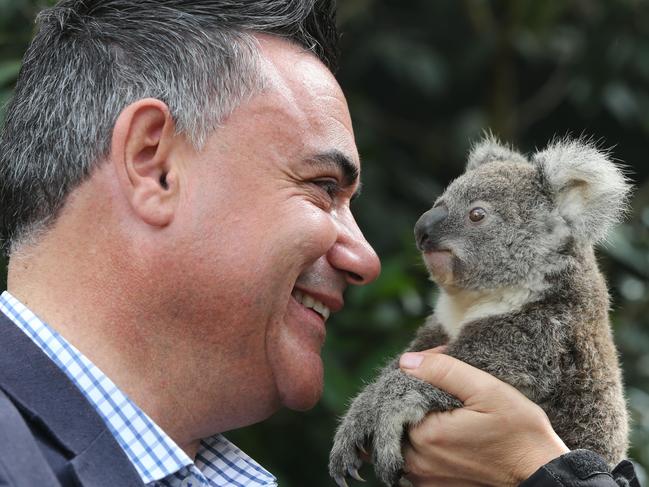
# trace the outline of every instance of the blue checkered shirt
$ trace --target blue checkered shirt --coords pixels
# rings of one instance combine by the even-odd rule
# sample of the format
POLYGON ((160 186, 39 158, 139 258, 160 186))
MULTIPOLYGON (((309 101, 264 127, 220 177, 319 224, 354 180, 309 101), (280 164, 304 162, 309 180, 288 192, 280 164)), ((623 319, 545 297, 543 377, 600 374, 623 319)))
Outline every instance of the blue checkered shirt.
POLYGON ((218 435, 202 440, 194 463, 177 444, 136 405, 92 362, 9 293, 5 291, 0 297, 0 310, 25 332, 70 379, 81 391, 105 422, 109 429, 136 469, 145 485, 152 487, 179 487, 228 486, 242 487, 277 486, 276 478, 222 436, 218 435))

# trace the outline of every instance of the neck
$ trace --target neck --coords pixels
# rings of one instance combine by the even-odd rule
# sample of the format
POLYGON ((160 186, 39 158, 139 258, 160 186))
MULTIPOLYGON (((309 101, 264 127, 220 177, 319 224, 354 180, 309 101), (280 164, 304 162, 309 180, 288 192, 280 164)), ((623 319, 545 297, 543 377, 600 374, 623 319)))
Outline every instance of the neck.
MULTIPOLYGON (((97 366, 193 459, 202 438, 254 422, 259 418, 242 417, 242 411, 249 411, 239 401, 258 392, 241 390, 243 386, 233 386, 232 381, 246 382, 239 376, 247 371, 232 371, 226 360, 219 359, 219 350, 212 347, 207 366, 222 370, 221 374, 209 374, 212 378, 219 377, 220 383, 204 383, 203 374, 186 357, 206 356, 205 351, 196 351, 195 342, 182 340, 182 335, 191 335, 191 329, 181 316, 176 316, 156 298, 155 293, 145 292, 146 283, 124 277, 152 275, 133 264, 133 256, 90 245, 77 246, 76 252, 64 244, 51 245, 50 237, 46 236, 35 248, 19 250, 11 257, 8 272, 8 291, 60 334, 97 366), (121 269, 122 279, 115 279, 113 268, 121 269), (109 266, 110 272, 96 272, 109 266)), ((258 416, 270 413, 253 411, 258 416)), ((174 298, 164 293, 167 300, 174 298)))
MULTIPOLYGON (((93 252, 82 255, 78 252, 72 252, 64 246, 53 249, 44 241, 35 248, 13 254, 8 267, 8 291, 28 307, 42 320, 55 330, 96 365, 127 395, 161 427, 169 433, 174 430, 174 425, 164 412, 170 407, 160 397, 160 390, 168 390, 174 386, 174 378, 166 373, 162 375, 151 339, 133 307, 128 305, 129 290, 122 288, 119 282, 113 282, 100 272, 94 274, 90 270, 105 267, 96 265, 98 260, 112 261, 107 254, 100 252, 101 259, 93 252)), ((179 439, 178 443, 191 444, 190 438, 179 439)))

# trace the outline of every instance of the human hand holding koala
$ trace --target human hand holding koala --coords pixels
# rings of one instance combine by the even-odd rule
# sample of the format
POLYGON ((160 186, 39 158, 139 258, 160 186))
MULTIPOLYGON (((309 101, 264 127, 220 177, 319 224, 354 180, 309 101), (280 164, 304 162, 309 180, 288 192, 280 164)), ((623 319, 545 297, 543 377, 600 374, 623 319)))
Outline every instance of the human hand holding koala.
POLYGON ((496 485, 504 487, 517 486, 543 465, 569 451, 563 442, 554 432, 544 411, 514 388, 490 375, 463 362, 434 350, 401 356, 400 364, 402 370, 451 393, 463 402, 463 407, 452 411, 430 414, 419 424, 411 428, 402 450, 405 463, 406 478, 418 487, 437 486, 454 487, 496 485))
MULTIPOLYGON (((416 225, 416 241, 433 280, 440 286, 440 294, 433 312, 407 350, 420 351, 448 343, 448 354, 483 370, 513 386, 543 408, 559 436, 569 448, 587 448, 600 454, 612 465, 626 454, 628 429, 620 372, 608 319, 609 300, 604 280, 596 265, 593 248, 622 213, 630 187, 619 168, 591 144, 583 141, 558 141, 529 159, 489 138, 476 146, 469 157, 466 173, 454 181, 416 225)), ((402 440, 407 429, 421 422, 429 412, 456 409, 463 404, 453 395, 400 371, 395 360, 356 397, 337 431, 330 459, 330 473, 342 486, 346 476, 356 477, 361 463, 360 450, 371 450, 377 476, 389 486, 397 485, 403 471, 402 440)))

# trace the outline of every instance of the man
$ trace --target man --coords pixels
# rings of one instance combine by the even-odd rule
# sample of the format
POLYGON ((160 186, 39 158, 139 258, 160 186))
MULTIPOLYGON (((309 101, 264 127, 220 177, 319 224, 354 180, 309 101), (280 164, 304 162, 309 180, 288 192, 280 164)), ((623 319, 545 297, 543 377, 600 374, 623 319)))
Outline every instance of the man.
POLYGON ((209 2, 117 0, 100 2, 64 1, 39 15, 40 28, 26 56, 1 142, 2 232, 9 251, 8 292, 3 295, 3 342, 16 341, 4 354, 1 388, 23 417, 57 480, 65 485, 77 476, 84 485, 180 484, 184 479, 221 485, 271 485, 272 477, 214 434, 263 420, 282 406, 300 410, 314 406, 322 387, 321 349, 328 315, 342 308, 345 286, 370 282, 380 273, 377 256, 361 235, 348 206, 358 189, 360 167, 345 99, 326 64, 334 64, 332 5, 314 7, 312 1, 209 2), (66 406, 71 390, 59 390, 69 380, 79 387, 109 431, 88 419, 91 436, 75 422, 88 413, 82 400, 66 406), (31 340, 46 352, 51 384, 43 384, 24 355, 46 367, 31 340), (99 448, 81 461, 69 461, 109 435, 116 438, 108 456, 99 448), (42 402, 66 409, 54 415, 42 402), (66 438, 68 428, 75 428, 75 438, 66 438))
MULTIPOLYGON (((321 348, 328 316, 342 307, 345 287, 371 282, 379 273, 379 260, 358 228, 348 205, 359 189, 360 166, 345 98, 330 71, 335 65, 334 5, 324 0, 266 0, 257 2, 158 0, 64 0, 39 15, 39 29, 27 53, 0 142, 0 233, 10 258, 7 290, 0 299, 0 477, 9 486, 67 485, 100 486, 276 485, 273 476, 218 434, 265 419, 282 406, 302 411, 315 405, 322 391, 321 348)), ((423 469, 415 482, 427 482, 423 469)))

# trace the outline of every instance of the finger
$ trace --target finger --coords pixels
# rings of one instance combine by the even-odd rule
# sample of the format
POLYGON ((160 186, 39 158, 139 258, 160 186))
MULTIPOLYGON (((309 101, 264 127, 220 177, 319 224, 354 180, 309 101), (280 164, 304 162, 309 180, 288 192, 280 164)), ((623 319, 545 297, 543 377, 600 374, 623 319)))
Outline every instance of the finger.
POLYGON ((436 455, 422 455, 410 448, 405 447, 403 453, 405 462, 404 477, 411 483, 412 487, 454 487, 456 486, 467 487, 468 483, 463 479, 457 477, 457 473, 448 472, 444 462, 440 463, 434 461, 436 455))
POLYGON ((428 478, 432 478, 434 473, 441 475, 444 473, 443 465, 441 465, 436 461, 437 457, 429 452, 422 452, 409 442, 404 442, 402 449, 402 455, 404 459, 404 475, 407 477, 428 478))
POLYGON ((416 353, 407 353, 401 356, 400 365, 403 371, 421 379, 453 395, 466 404, 474 398, 479 396, 483 401, 485 396, 489 396, 489 391, 504 387, 510 387, 489 374, 452 357, 440 353, 418 352, 416 353))
POLYGON ((448 345, 441 345, 424 352, 441 353, 446 353, 446 352, 448 349, 448 345))

